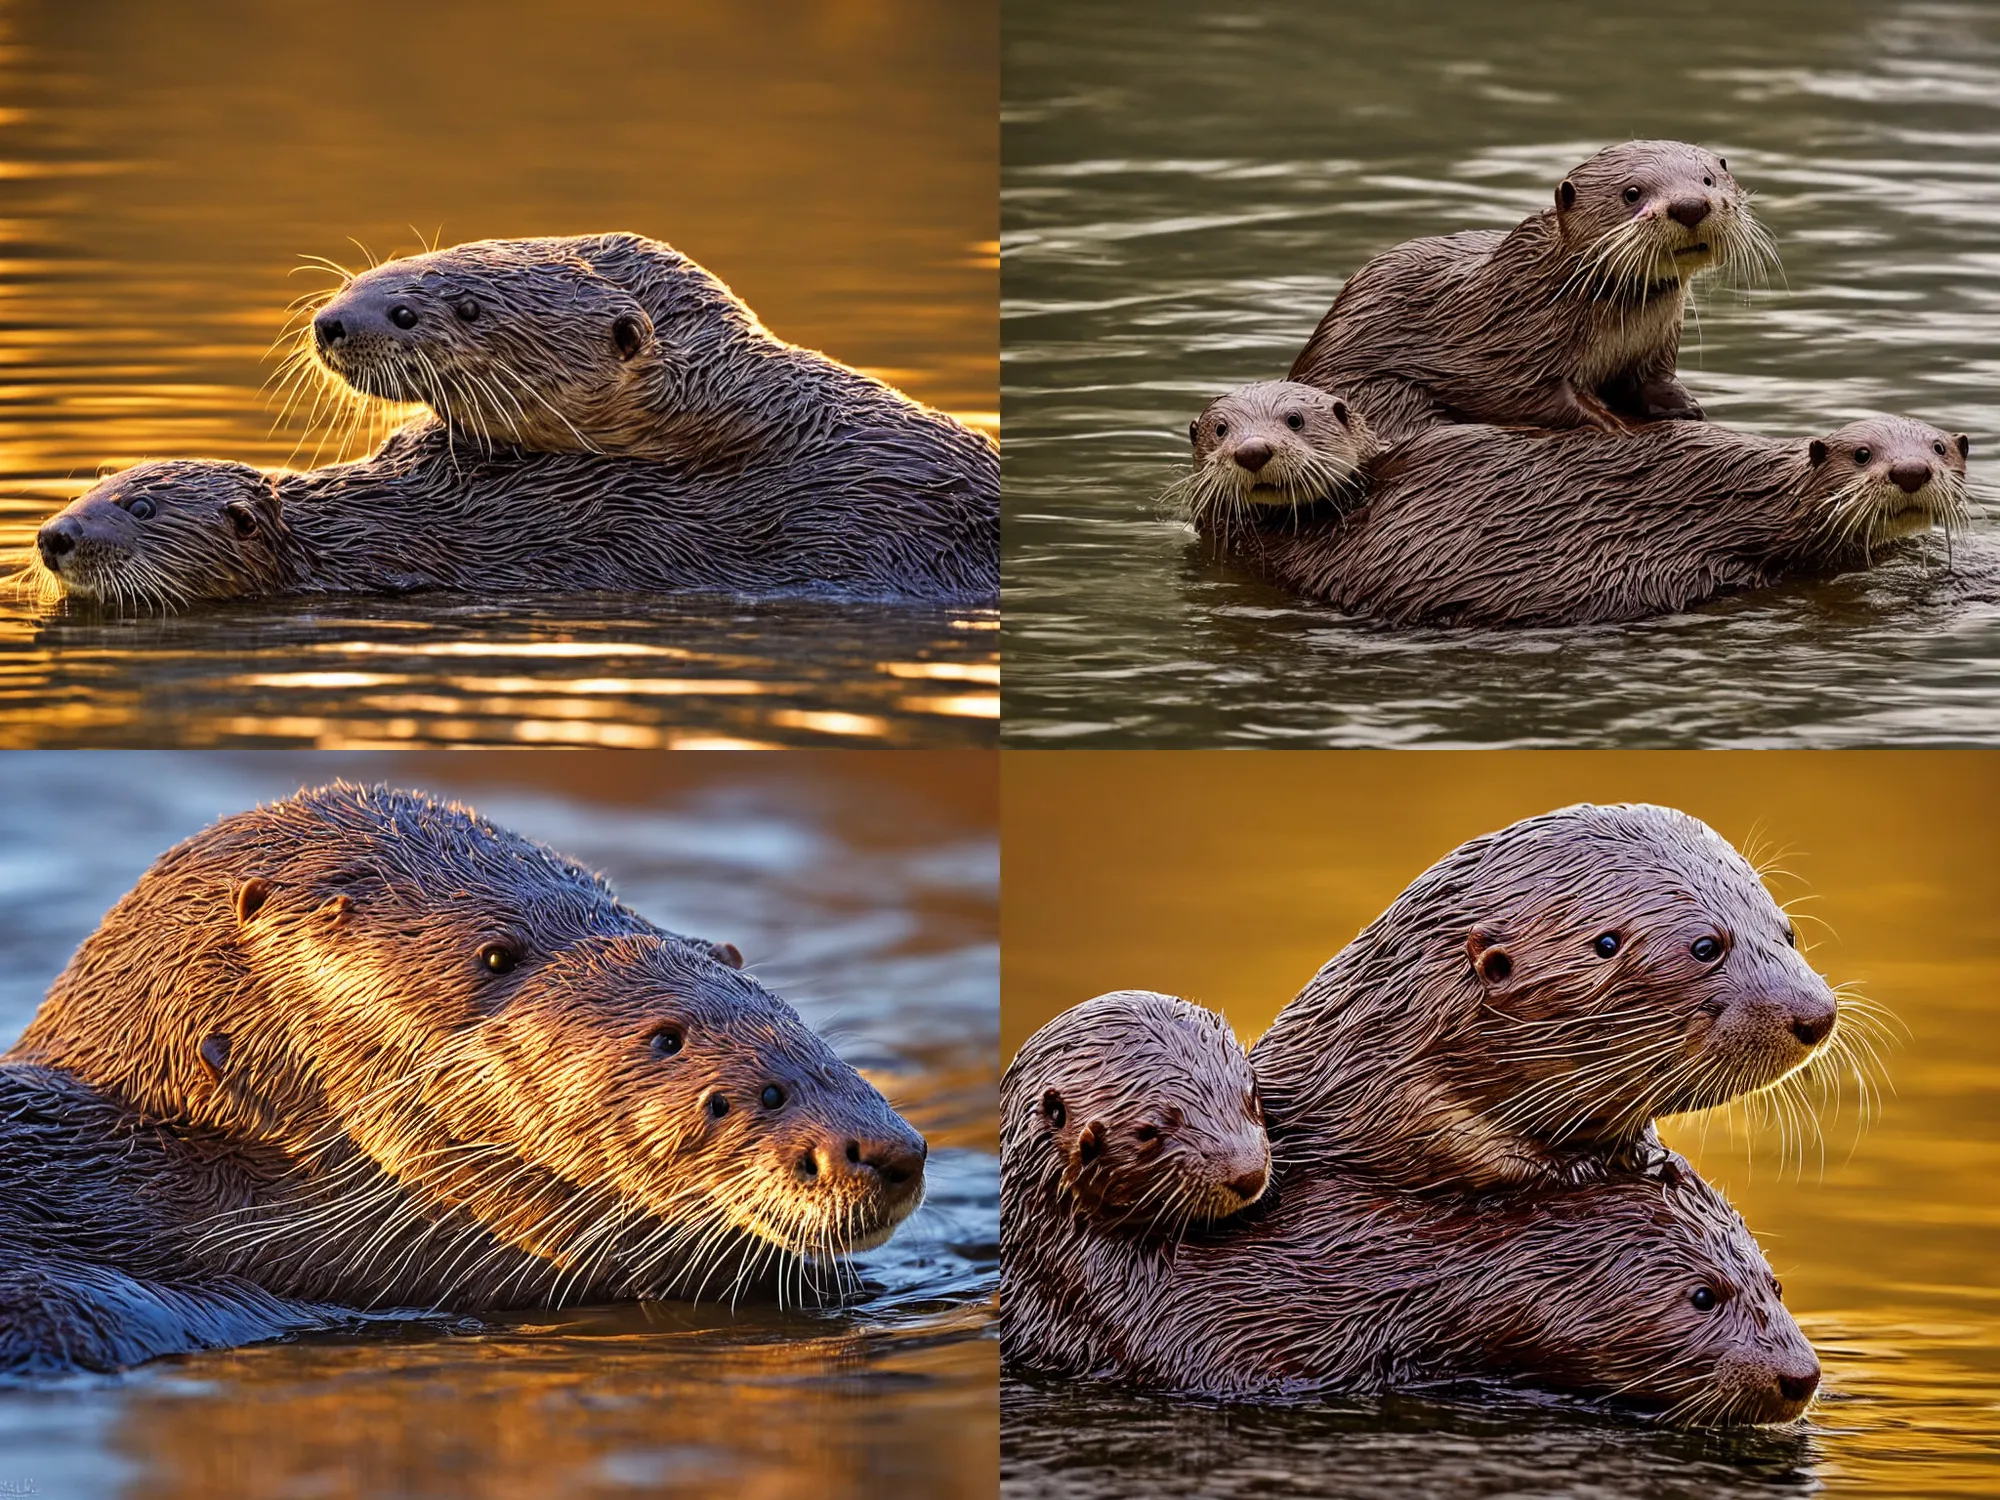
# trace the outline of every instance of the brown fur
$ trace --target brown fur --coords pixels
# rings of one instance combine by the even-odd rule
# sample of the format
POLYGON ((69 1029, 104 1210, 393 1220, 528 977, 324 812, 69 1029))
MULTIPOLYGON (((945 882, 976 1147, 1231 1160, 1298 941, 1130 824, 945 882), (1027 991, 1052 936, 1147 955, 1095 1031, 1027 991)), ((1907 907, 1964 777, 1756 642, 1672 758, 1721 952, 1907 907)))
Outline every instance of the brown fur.
MULTIPOLYGON (((1403 625, 1517 626, 1625 621, 1673 613, 1735 591, 1871 565, 1901 540, 1969 519, 1964 465, 1970 441, 1905 417, 1866 418, 1817 439, 1775 440, 1702 424, 1655 424, 1627 433, 1539 433, 1474 426, 1434 427, 1361 464, 1356 479, 1305 505, 1247 504, 1249 475, 1234 458, 1236 434, 1268 429, 1267 411, 1303 399, 1298 386, 1280 383, 1246 387, 1213 401, 1195 427, 1195 474, 1178 488, 1206 498, 1191 511, 1213 543, 1278 585, 1351 614, 1403 625)), ((1330 436, 1318 444, 1323 463, 1341 464, 1353 457, 1352 445, 1330 436)))
MULTIPOLYGON (((77 1253, 117 1271, 154 1251, 116 1232, 117 1191, 150 1198, 179 1239, 178 1263, 284 1297, 353 1308, 546 1306, 610 1298, 774 1293, 787 1299, 839 1292, 842 1254, 882 1242, 922 1198, 924 1141, 781 1001, 737 969, 734 949, 665 932, 618 903, 600 878, 465 811, 409 794, 334 786, 226 819, 165 854, 81 947, 0 1071, 45 1070, 99 1098, 134 1131, 169 1135, 131 1155, 132 1179, 85 1195, 77 1253)), ((41 1174, 61 1176, 86 1159, 47 1135, 41 1174)), ((0 1118, 0 1137, 12 1150, 26 1138, 0 1118)))
POLYGON ((1290 1001, 1251 1050, 1280 1174, 1342 1172, 1414 1189, 1580 1180, 1646 1160, 1656 1149, 1653 1118, 1717 1106, 1746 1092, 1790 1083, 1813 1058, 1859 1069, 1871 1060, 1868 1010, 1843 1007, 1797 949, 1795 928, 1739 853, 1698 819, 1664 807, 1580 805, 1542 815, 1466 842, 1423 873, 1290 1001))
POLYGON ((1373 258, 1349 279, 1292 367, 1289 378, 1347 396, 1389 444, 1443 421, 1561 428, 1701 417, 1700 408, 1674 375, 1688 283, 1716 268, 1750 274, 1776 258, 1722 158, 1700 147, 1669 141, 1634 141, 1604 149, 1572 171, 1555 190, 1555 204, 1507 231, 1473 231, 1409 241, 1373 258), (1704 216, 1692 227, 1673 217, 1699 205, 1704 216))

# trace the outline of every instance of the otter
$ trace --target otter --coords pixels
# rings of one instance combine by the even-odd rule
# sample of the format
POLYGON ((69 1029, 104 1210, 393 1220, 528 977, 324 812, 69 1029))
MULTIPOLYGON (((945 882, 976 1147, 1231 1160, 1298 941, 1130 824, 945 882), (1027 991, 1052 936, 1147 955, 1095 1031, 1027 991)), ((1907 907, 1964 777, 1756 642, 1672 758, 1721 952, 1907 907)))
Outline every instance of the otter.
POLYGON ((39 593, 168 612, 198 601, 343 593, 656 591, 764 595, 820 593, 852 598, 986 602, 998 596, 997 497, 950 486, 905 490, 893 498, 877 486, 866 452, 830 453, 811 475, 706 475, 694 464, 565 453, 482 453, 457 446, 443 423, 421 418, 365 460, 302 472, 268 472, 235 463, 200 460, 150 461, 103 480, 41 527, 25 581, 39 593))
POLYGON ((83 1123, 73 1139, 0 1116, 0 1157, 32 1152, 36 1183, 86 1175, 65 1218, 73 1258, 122 1274, 172 1273, 176 1283, 249 1285, 280 1300, 360 1311, 407 1308, 474 1311, 632 1298, 774 1295, 785 1301, 839 1297, 852 1279, 842 1257, 884 1242, 922 1200, 926 1142, 782 1001, 741 971, 734 947, 667 932, 621 904, 602 878, 461 808, 409 793, 337 784, 225 819, 164 854, 76 952, 0 1072, 35 1070, 99 1099, 130 1149, 110 1163, 83 1123), (158 1232, 127 1233, 126 1196, 149 1204, 158 1232))
POLYGON ((1254 1077, 1247 1059, 1221 1015, 1178 998, 1145 991, 1117 991, 1074 1006, 1039 1031, 1010 1067, 1039 1079, 1038 1118, 1003 1118, 1003 1151, 1027 1144, 1016 1136, 1028 1129, 1051 1132, 1063 1157, 1062 1190, 1098 1227, 1158 1239, 1239 1213, 1264 1194, 1271 1156, 1254 1077))
POLYGON ((1688 286, 1697 277, 1720 269, 1747 277, 1776 259, 1769 237, 1754 218, 1723 157, 1696 146, 1670 141, 1633 141, 1602 150, 1568 174, 1555 190, 1554 204, 1507 231, 1481 230, 1409 241, 1377 256, 1349 278, 1293 365, 1289 379, 1337 392, 1356 405, 1387 444, 1439 423, 1615 428, 1663 419, 1701 420, 1700 406, 1674 375, 1688 286))
POLYGON ((1339 1172, 1412 1190, 1582 1183, 1656 1159, 1655 1117, 1706 1109, 1795 1078, 1811 1061, 1860 1066, 1851 1044, 1870 1022, 1860 1010, 1848 1012, 1798 949, 1796 929, 1739 851, 1697 818, 1662 806, 1581 804, 1537 816, 1467 841, 1430 867, 1316 974, 1250 1049, 1279 1174, 1339 1172))
POLYGON ((1224 542, 1241 532, 1253 535, 1266 523, 1280 524, 1360 504, 1368 491, 1367 465, 1381 453, 1381 444, 1363 416, 1338 396, 1298 382, 1257 382, 1242 386, 1209 403, 1187 428, 1195 459, 1191 471, 1166 489, 1161 498, 1168 507, 1210 537, 1224 542))
MULTIPOLYGON (((1128 1035, 1064 1014, 1029 1040, 1003 1076, 1003 1358, 1017 1374, 1111 1379, 1172 1392, 1224 1397, 1357 1393, 1477 1381, 1509 1381, 1637 1406, 1684 1425, 1785 1422, 1803 1412, 1820 1380, 1817 1357, 1783 1305, 1781 1289, 1741 1218, 1679 1158, 1663 1154, 1646 1176, 1622 1175, 1582 1185, 1450 1195, 1410 1193, 1359 1178, 1280 1171, 1277 1194, 1216 1228, 1164 1244, 1112 1231, 1078 1198, 1074 1130, 1047 1102, 1092 1097, 1092 1068, 1105 1071, 1119 1097, 1142 1088, 1128 1035)), ((1224 1119, 1241 1107, 1234 1043, 1216 1028, 1191 1087, 1213 1090, 1206 1110, 1224 1119)), ((1186 1102, 1190 1085, 1166 1073, 1153 1081, 1186 1102)))
POLYGON ((827 356, 778 340, 721 280, 665 243, 627 232, 574 237, 478 241, 384 263, 347 280, 312 318, 308 358, 363 397, 424 404, 467 442, 544 451, 577 451, 665 459, 773 482, 781 474, 839 491, 858 489, 864 503, 898 498, 923 504, 939 493, 998 500, 998 457, 991 443, 962 424, 827 356))
POLYGON ((1730 593, 1867 566, 1904 539, 1962 527, 1971 517, 1965 474, 1970 440, 1904 417, 1871 417, 1817 438, 1773 439, 1703 424, 1659 423, 1617 435, 1589 429, 1544 433, 1470 425, 1431 428, 1373 457, 1328 421, 1334 398, 1291 383, 1264 383, 1236 390, 1212 402, 1193 426, 1195 472, 1174 487, 1187 513, 1221 550, 1298 596, 1391 624, 1508 627, 1622 622, 1675 613, 1730 593), (1280 466, 1311 474, 1355 464, 1351 478, 1300 504, 1262 480, 1280 466), (1275 414, 1314 407, 1323 415, 1302 430, 1285 429, 1275 414))

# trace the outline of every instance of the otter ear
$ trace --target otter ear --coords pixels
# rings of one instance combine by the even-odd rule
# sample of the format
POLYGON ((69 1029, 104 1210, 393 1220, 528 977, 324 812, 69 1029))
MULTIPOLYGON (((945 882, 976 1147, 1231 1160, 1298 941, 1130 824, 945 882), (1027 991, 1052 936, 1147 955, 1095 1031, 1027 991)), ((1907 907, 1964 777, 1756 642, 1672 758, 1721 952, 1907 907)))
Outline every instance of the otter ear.
POLYGON ((1475 975, 1486 989, 1493 992, 1505 991, 1514 976, 1514 962, 1500 935, 1487 928, 1475 928, 1467 939, 1466 949, 1475 975))
POLYGON ((1825 441, 1818 439, 1813 439, 1809 444, 1809 459, 1812 465, 1817 466, 1824 462, 1829 452, 1829 447, 1825 441))
POLYGON ((1343 426, 1349 425, 1349 408, 1344 400, 1336 398, 1333 403, 1332 409, 1335 417, 1343 426))
POLYGON ((253 877, 242 882, 236 887, 233 897, 234 910, 239 925, 247 923, 255 917, 267 900, 273 888, 271 882, 260 877, 253 877))
POLYGON ((200 1043, 199 1050, 200 1058, 211 1075, 219 1080, 228 1065, 232 1045, 230 1035, 218 1032, 209 1035, 200 1043))
POLYGON ((707 944, 708 956, 732 969, 742 969, 744 961, 743 956, 738 946, 728 942, 707 944))
POLYGON ((1101 1154, 1106 1133, 1104 1125, 1098 1121, 1090 1121, 1078 1134, 1076 1146, 1077 1161, 1081 1165, 1088 1165, 1101 1154))
POLYGON ((613 340, 621 360, 629 361, 637 356, 646 346, 652 333, 651 323, 644 313, 621 314, 612 325, 613 340))
POLYGON ((1568 179, 1564 179, 1555 190, 1555 201, 1558 212, 1564 212, 1574 207, 1577 195, 1573 183, 1568 179))
POLYGON ((1197 419, 1189 423, 1188 428, 1188 435, 1191 445, 1198 444, 1198 434, 1199 424, 1197 419))
POLYGON ((1962 459, 1969 457, 1970 446, 1969 437, 1962 433, 1955 436, 1955 444, 1962 459))

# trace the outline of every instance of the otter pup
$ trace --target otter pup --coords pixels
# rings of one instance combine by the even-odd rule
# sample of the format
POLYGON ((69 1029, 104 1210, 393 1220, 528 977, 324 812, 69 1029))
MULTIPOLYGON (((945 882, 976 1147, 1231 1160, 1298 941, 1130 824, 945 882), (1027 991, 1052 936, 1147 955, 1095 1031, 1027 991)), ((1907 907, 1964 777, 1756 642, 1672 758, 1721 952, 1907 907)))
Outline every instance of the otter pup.
POLYGON ((1902 539, 1963 525, 1970 517, 1965 474, 1970 440, 1900 416, 1864 419, 1813 439, 1771 439, 1703 424, 1657 424, 1619 435, 1589 430, 1543 433, 1467 425, 1429 429, 1372 458, 1329 422, 1334 398, 1292 383, 1261 383, 1212 401, 1193 426, 1195 472, 1176 486, 1192 519, 1225 550, 1274 583, 1352 614, 1398 625, 1517 626, 1618 622, 1674 613, 1732 592, 1872 565, 1879 551, 1902 539), (1359 463, 1354 478, 1302 505, 1258 481, 1278 467, 1310 473, 1306 451, 1321 469, 1359 463), (1314 408, 1321 414, 1302 430, 1282 426, 1276 414, 1314 408))
POLYGON ((83 597, 112 606, 172 610, 197 601, 340 593, 668 591, 983 602, 998 595, 997 498, 948 485, 889 492, 864 448, 829 453, 811 473, 714 474, 690 463, 601 457, 575 453, 485 455, 456 446, 444 425, 426 418, 397 433, 370 459, 298 473, 206 460, 151 461, 103 480, 42 526, 26 578, 42 594, 83 597))
MULTIPOLYGON (((1002 1082, 1003 1357, 1022 1374, 1107 1378, 1170 1391, 1217 1396, 1359 1392, 1497 1379, 1638 1405, 1683 1425, 1789 1421, 1805 1409, 1819 1381, 1818 1359, 1782 1303, 1779 1286, 1740 1217, 1679 1158, 1662 1155, 1651 1177, 1618 1176, 1584 1186, 1455 1195, 1409 1193, 1358 1178, 1285 1172, 1278 1198, 1217 1229, 1165 1244, 1109 1226, 1078 1197, 1072 1099, 1096 1102, 1095 1069, 1122 1100, 1145 1090, 1129 1026, 1109 1029, 1069 1011, 1029 1039, 1002 1082)), ((1218 1027, 1172 1038, 1176 1055, 1206 1035, 1208 1057, 1152 1079, 1183 1111, 1208 1090, 1201 1118, 1228 1120, 1243 1108, 1235 1043, 1218 1027)))
MULTIPOLYGON (((164 854, 78 950, 0 1072, 34 1071, 98 1100, 70 1136, 0 1115, 0 1157, 35 1160, 34 1182, 81 1181, 63 1218, 71 1259, 130 1275, 258 1289, 280 1299, 346 1309, 547 1307, 594 1300, 769 1293, 790 1301, 838 1294, 850 1278, 840 1257, 884 1242, 923 1198, 925 1141, 780 1000, 740 971, 734 948, 666 932, 619 903, 599 877, 464 810, 408 793, 334 785, 226 819, 164 854), (126 1197, 147 1205, 156 1227, 133 1232, 126 1197), (131 1144, 107 1166, 106 1128, 131 1144)), ((6 1218, 28 1215, 9 1187, 6 1218)))
POLYGON ((1161 499, 1202 532, 1224 542, 1240 532, 1254 535, 1264 524, 1297 524, 1302 517, 1361 504, 1368 492, 1367 466, 1382 449, 1365 419, 1339 396, 1299 382, 1248 383, 1211 402, 1187 428, 1194 455, 1193 470, 1165 490, 1161 499))
POLYGON ((980 496, 997 505, 998 465, 993 445, 969 428, 862 373, 773 336, 721 280, 667 244, 634 234, 614 233, 578 237, 480 241, 384 263, 349 279, 311 319, 310 358, 362 396, 428 405, 464 442, 548 451, 577 451, 665 459, 735 473, 808 475, 837 460, 844 485, 865 484, 875 494, 923 499, 941 491, 980 496))
POLYGON ((1663 419, 1700 420, 1700 407, 1674 375, 1688 283, 1716 269, 1747 275, 1777 257, 1720 155, 1673 141, 1634 141, 1604 149, 1574 169, 1555 189, 1554 204, 1508 231, 1480 230, 1409 241, 1373 258, 1348 280, 1291 368, 1290 379, 1341 393, 1364 413, 1384 443, 1395 443, 1432 424, 1453 422, 1611 428, 1663 419))
POLYGON ((1438 861, 1320 970, 1251 1049, 1281 1181, 1335 1171, 1413 1190, 1588 1181, 1657 1156, 1653 1118, 1707 1108, 1780 1083, 1820 1056, 1851 1062, 1835 994, 1797 949, 1796 930, 1744 857, 1700 820, 1663 806, 1584 804, 1547 813, 1468 841, 1438 861))

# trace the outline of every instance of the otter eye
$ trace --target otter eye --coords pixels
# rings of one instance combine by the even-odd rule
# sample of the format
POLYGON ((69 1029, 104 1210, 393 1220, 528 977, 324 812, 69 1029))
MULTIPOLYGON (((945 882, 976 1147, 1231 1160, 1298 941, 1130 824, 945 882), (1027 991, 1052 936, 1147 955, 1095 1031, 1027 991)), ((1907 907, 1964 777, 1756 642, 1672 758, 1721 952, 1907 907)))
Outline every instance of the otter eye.
POLYGON ((1703 1286, 1698 1288, 1691 1294, 1690 1301, 1696 1310, 1704 1313, 1713 1310, 1719 1301, 1717 1295, 1711 1287, 1703 1286))
POLYGON ((129 514, 136 519, 143 520, 151 518, 155 513, 155 504, 150 500, 143 497, 133 499, 126 508, 129 514))
POLYGON ((462 320, 469 322, 475 320, 479 314, 479 305, 473 298, 467 297, 459 300, 454 307, 455 314, 462 320))
POLYGON ((1058 1128, 1062 1127, 1066 1121, 1066 1110, 1060 1095, 1053 1091, 1046 1093, 1042 1101, 1042 1112, 1051 1125, 1058 1128))
POLYGON ((765 1087, 760 1096, 760 1101, 764 1108, 774 1110, 782 1106, 786 1098, 786 1094, 782 1088, 774 1084, 765 1087))
POLYGON ((680 1052, 684 1045, 684 1033, 680 1027, 672 1024, 661 1026, 653 1032, 648 1043, 651 1050, 658 1056, 671 1056, 680 1052))
POLYGON ((1219 438, 1226 436, 1228 432, 1228 426, 1226 422, 1217 422, 1215 429, 1215 436, 1219 438))
POLYGON ((1627 205, 1637 203, 1642 195, 1641 190, 1638 186, 1632 185, 1625 188, 1622 195, 1624 201, 1627 205))
POLYGON ((1291 430, 1296 431, 1302 430, 1304 423, 1303 417, 1297 413, 1290 413, 1285 417, 1286 424, 1291 430))
POLYGON ((1719 940, 1711 936, 1705 936, 1698 939, 1691 945, 1690 952, 1697 961, 1705 964, 1713 962, 1721 955, 1722 946, 1719 940))
POLYGON ((496 974, 504 974, 510 972, 518 966, 520 954, 507 944, 491 943, 482 948, 479 953, 479 960, 483 967, 496 974))
POLYGON ((719 1119, 727 1115, 731 1106, 725 1094, 718 1092, 709 1097, 706 1104, 707 1110, 711 1117, 719 1119))
POLYGON ((1872 457, 1872 450, 1865 446, 1854 449, 1853 462, 1858 466, 1866 465, 1872 457))
POLYGON ((1941 440, 1934 441, 1932 446, 1935 453, 1941 456, 1945 455, 1947 450, 1945 444, 1941 440))
POLYGON ((1705 186, 1713 186, 1713 177, 1705 174, 1703 181, 1705 186))
POLYGON ((1621 947, 1621 939, 1617 933, 1607 932, 1598 936, 1593 942, 1593 950, 1605 958, 1614 957, 1621 947))
POLYGON ((1151 1142, 1157 1140, 1161 1133, 1157 1126, 1150 1124, 1143 1124, 1135 1128, 1134 1134, 1137 1139, 1143 1142, 1151 1142))
POLYGON ((415 326, 418 320, 416 312, 405 304, 398 303, 390 308, 388 314, 389 319, 397 328, 408 329, 415 326))

